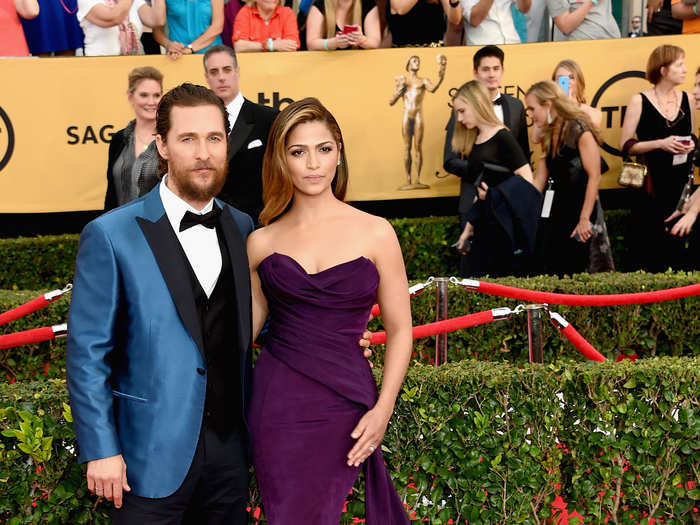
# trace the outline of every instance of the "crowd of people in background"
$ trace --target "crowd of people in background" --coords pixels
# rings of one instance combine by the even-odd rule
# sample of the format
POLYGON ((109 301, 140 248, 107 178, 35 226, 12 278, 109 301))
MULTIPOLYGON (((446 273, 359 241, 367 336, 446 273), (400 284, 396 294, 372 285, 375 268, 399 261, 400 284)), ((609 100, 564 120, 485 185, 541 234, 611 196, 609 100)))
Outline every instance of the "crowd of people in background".
MULTIPOLYGON (((600 154, 601 111, 586 105, 584 72, 574 60, 563 60, 555 66, 551 78, 537 82, 526 91, 525 104, 499 91, 505 58, 502 50, 495 46, 485 46, 474 55, 474 78, 456 91, 452 98, 453 113, 447 126, 444 169, 461 178, 459 210, 462 232, 455 246, 461 252, 460 273, 464 276, 553 274, 557 275, 614 270, 612 252, 598 192, 601 174, 609 169, 600 154), (524 111, 533 120, 529 137, 521 122, 524 111), (540 156, 530 159, 530 144, 539 144, 540 156)), ((693 191, 694 167, 698 165, 695 111, 700 109, 700 67, 696 73, 693 95, 679 89, 687 74, 684 49, 673 45, 660 45, 649 55, 645 74, 652 87, 631 97, 623 123, 620 148, 624 158, 635 155, 649 173, 637 188, 631 188, 635 202, 633 208, 634 234, 640 237, 629 242, 649 271, 700 269, 700 235, 694 226, 700 209, 700 190, 693 191)))
POLYGON ((202 53, 212 45, 225 44, 240 52, 273 52, 305 50, 367 49, 383 47, 462 45, 493 45, 528 42, 613 38, 700 32, 699 0, 646 0, 646 20, 639 14, 632 16, 628 28, 622 28, 613 15, 612 0, 585 0, 573 3, 567 0, 247 0, 75 0, 0 0, 0 56, 69 56, 77 53, 88 56, 167 53, 174 60, 185 54, 202 53))

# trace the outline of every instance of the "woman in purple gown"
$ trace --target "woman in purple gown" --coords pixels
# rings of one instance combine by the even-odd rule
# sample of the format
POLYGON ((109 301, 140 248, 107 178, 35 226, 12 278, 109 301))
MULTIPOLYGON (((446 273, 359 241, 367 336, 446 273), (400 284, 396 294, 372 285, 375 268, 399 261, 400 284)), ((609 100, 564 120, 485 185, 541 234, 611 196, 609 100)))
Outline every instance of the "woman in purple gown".
POLYGON ((270 323, 265 345, 255 367, 249 416, 255 471, 269 525, 337 525, 348 494, 362 469, 366 486, 366 516, 368 525, 410 524, 382 458, 381 443, 410 359, 412 340, 410 307, 403 259, 395 233, 387 221, 360 211, 343 202, 347 181, 347 164, 341 132, 333 116, 316 99, 308 98, 288 105, 273 123, 263 165, 263 198, 266 203, 259 220, 266 226, 252 233, 247 241, 253 294, 254 333, 258 333, 269 313, 270 323), (375 301, 379 302, 387 335, 385 366, 380 395, 368 364, 357 344, 375 301))

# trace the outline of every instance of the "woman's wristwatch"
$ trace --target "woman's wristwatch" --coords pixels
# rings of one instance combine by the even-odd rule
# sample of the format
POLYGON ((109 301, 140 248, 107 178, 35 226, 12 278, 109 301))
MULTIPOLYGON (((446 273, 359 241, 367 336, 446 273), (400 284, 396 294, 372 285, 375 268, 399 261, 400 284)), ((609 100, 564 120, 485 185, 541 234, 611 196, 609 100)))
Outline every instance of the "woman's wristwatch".
POLYGON ((186 47, 186 49, 189 49, 190 53, 191 54, 195 54, 195 51, 192 45, 190 44, 184 47, 186 47))

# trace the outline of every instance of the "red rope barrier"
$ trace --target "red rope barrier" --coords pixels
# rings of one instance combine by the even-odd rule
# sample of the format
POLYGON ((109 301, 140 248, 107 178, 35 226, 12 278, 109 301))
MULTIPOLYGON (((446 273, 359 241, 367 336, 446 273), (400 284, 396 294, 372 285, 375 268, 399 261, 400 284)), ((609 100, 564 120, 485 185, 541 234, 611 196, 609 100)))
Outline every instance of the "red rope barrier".
MULTIPOLYGON (((554 293, 529 290, 488 282, 476 281, 478 284, 475 289, 486 294, 517 299, 530 302, 575 306, 608 306, 651 303, 671 300, 693 296, 700 295, 700 283, 677 288, 653 291, 624 294, 594 295, 585 296, 581 295, 554 293)), ((470 286, 462 285, 467 288, 474 289, 470 286)))
POLYGON ((53 339, 66 333, 66 324, 47 327, 44 327, 13 333, 0 336, 0 349, 5 349, 27 344, 36 343, 53 339))
POLYGON ((0 313, 0 325, 3 325, 25 316, 35 311, 40 309, 62 297, 64 294, 72 289, 72 285, 68 284, 63 290, 54 290, 36 298, 24 304, 3 313, 0 313))
POLYGON ((587 358, 590 360, 601 362, 607 359, 599 352, 587 341, 581 335, 570 323, 564 328, 560 328, 560 332, 587 358))
MULTIPOLYGON (((488 323, 501 319, 494 318, 493 310, 488 310, 481 312, 467 315, 417 326, 413 327, 413 339, 426 337, 488 323)), ((372 334, 370 344, 386 344, 386 332, 377 332, 372 334)))

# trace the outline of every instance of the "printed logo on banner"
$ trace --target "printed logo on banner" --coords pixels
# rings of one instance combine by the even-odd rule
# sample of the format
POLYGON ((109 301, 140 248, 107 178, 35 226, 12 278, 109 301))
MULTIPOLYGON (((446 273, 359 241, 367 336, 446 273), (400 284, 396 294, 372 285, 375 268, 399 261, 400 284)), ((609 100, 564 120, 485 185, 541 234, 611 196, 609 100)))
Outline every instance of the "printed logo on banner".
POLYGON ((7 165, 12 155, 14 148, 15 137, 14 136, 14 131, 9 117, 2 107, 0 107, 0 172, 7 165))
POLYGON ((631 70, 616 74, 603 83, 597 91, 591 101, 591 106, 600 109, 603 114, 601 134, 603 142, 601 146, 604 151, 616 156, 622 155, 617 144, 608 142, 611 138, 619 138, 619 130, 622 126, 628 102, 632 94, 641 92, 649 86, 643 71, 631 70))

